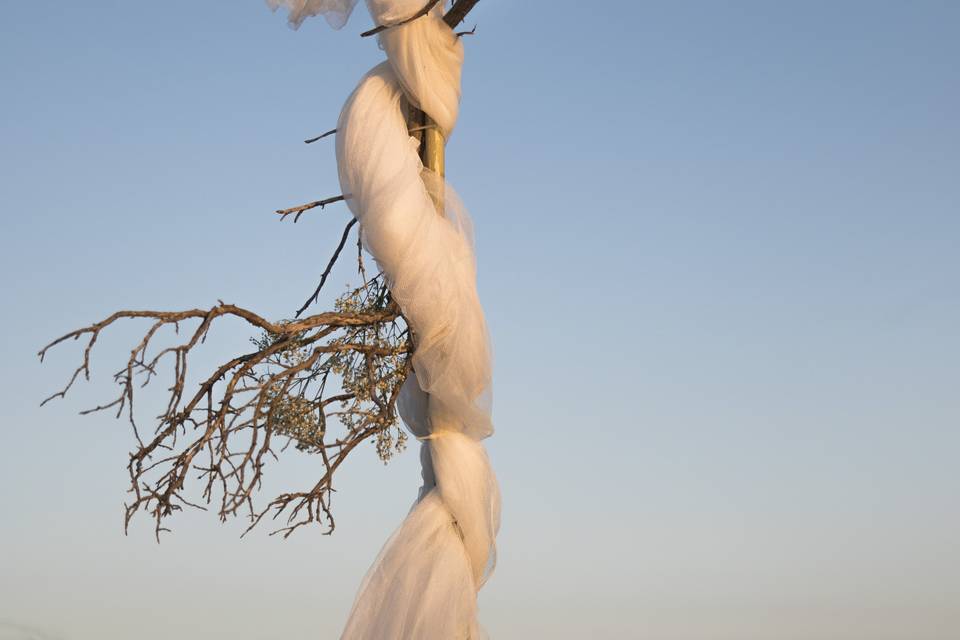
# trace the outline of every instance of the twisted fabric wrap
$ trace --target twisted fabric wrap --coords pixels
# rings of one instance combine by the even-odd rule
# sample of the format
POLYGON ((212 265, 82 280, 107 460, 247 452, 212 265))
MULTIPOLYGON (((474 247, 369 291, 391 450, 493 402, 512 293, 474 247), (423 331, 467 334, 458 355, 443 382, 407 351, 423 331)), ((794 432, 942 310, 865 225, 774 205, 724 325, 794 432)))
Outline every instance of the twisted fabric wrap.
MULTIPOLYGON (((409 431, 420 440, 423 485, 411 512, 386 544, 364 579, 342 637, 348 640, 414 639, 421 640, 476 640, 484 635, 477 621, 477 593, 493 570, 500 505, 497 484, 481 441, 493 433, 490 415, 491 356, 486 326, 476 289, 476 269, 470 220, 452 189, 437 174, 424 169, 400 105, 402 97, 428 114, 447 137, 452 132, 458 113, 463 46, 442 19, 442 2, 424 17, 380 33, 380 43, 388 58, 365 76, 342 109, 337 128, 337 158, 340 182, 349 207, 360 223, 364 246, 376 259, 415 336, 414 371, 403 387, 398 410, 409 431), (443 191, 444 208, 439 213, 431 195, 443 191)), ((356 0, 268 0, 272 6, 285 5, 295 26, 307 15, 325 15, 334 26, 344 23, 356 0)), ((375 24, 396 25, 419 12, 425 0, 366 0, 375 24)))

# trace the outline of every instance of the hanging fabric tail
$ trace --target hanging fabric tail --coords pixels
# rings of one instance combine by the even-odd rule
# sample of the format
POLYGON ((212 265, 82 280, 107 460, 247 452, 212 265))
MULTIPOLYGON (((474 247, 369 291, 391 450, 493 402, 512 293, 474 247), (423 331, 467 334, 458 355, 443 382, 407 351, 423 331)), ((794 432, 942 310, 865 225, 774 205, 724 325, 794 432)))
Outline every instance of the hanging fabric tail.
MULTIPOLYGON (((369 71, 344 106, 337 126, 337 157, 340 183, 351 210, 360 223, 363 243, 386 275, 393 298, 399 303, 416 339, 413 368, 400 396, 399 411, 404 423, 421 442, 423 484, 416 504, 381 552, 363 582, 342 636, 343 640, 477 640, 484 635, 477 621, 477 593, 493 570, 500 508, 499 492, 482 440, 492 434, 490 411, 491 357, 486 326, 476 289, 476 268, 469 217, 451 188, 437 175, 424 169, 402 113, 401 98, 426 112, 446 137, 452 132, 458 115, 463 46, 442 18, 442 1, 425 16, 382 32, 379 40, 388 60, 369 71), (442 190, 444 205, 440 212, 431 196, 442 190)), ((354 3, 337 0, 268 0, 272 6, 286 4, 296 25, 307 15, 324 14, 338 25, 354 3)), ((376 25, 398 25, 422 9, 425 0, 366 0, 376 25)))

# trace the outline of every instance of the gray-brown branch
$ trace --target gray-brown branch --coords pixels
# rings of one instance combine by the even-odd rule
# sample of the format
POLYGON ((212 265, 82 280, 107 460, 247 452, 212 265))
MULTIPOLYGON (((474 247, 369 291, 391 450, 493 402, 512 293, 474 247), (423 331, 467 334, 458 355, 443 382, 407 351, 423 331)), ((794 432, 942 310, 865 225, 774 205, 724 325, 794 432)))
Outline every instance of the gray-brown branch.
POLYGON ((439 0, 429 0, 425 6, 412 16, 397 23, 389 25, 380 25, 368 31, 361 33, 361 37, 368 37, 382 32, 388 29, 404 25, 414 21, 428 14, 434 6, 438 4, 439 0))
POLYGON ((305 212, 312 209, 317 208, 323 209, 327 205, 346 200, 344 195, 337 196, 300 205, 286 209, 276 210, 276 214, 280 215, 283 221, 288 215, 295 215, 294 220, 294 224, 298 221, 300 216, 305 212))
POLYGON ((459 25, 465 19, 467 15, 475 6, 480 0, 458 0, 444 16, 444 20, 452 29, 459 25))
POLYGON ((53 347, 68 341, 86 339, 81 361, 63 389, 43 401, 65 396, 80 376, 90 379, 90 354, 103 331, 121 320, 144 319, 151 322, 141 341, 131 350, 127 363, 113 378, 121 388, 116 398, 85 413, 118 407, 118 416, 127 407, 138 443, 128 462, 132 499, 126 507, 125 525, 142 509, 152 514, 158 540, 164 518, 185 507, 206 508, 186 498, 187 480, 193 476, 202 481, 201 497, 207 505, 220 494, 219 515, 223 519, 247 510, 251 528, 270 510, 276 517, 290 508, 284 535, 310 522, 324 522, 329 533, 335 525, 329 506, 333 475, 348 454, 362 442, 375 437, 381 453, 382 442, 402 447, 403 435, 390 435, 396 427, 395 399, 408 372, 409 342, 398 307, 390 301, 381 278, 376 279, 342 298, 337 311, 318 314, 294 321, 273 322, 246 308, 221 303, 209 309, 174 311, 118 311, 101 321, 61 336, 38 352, 42 360, 53 347), (278 435, 305 451, 322 454, 325 470, 317 484, 308 491, 281 494, 260 511, 255 509, 252 496, 260 487, 265 465, 277 455, 272 446, 278 435), (223 317, 236 317, 264 333, 256 350, 232 358, 221 364, 187 395, 188 356, 204 341, 215 321, 223 317), (152 439, 141 438, 133 412, 134 391, 160 373, 162 361, 172 365, 173 377, 166 409, 159 417, 152 439), (149 354, 151 343, 164 327, 180 330, 182 323, 197 323, 185 340, 149 354), (333 415, 341 419, 347 429, 338 435, 329 433, 326 420, 333 415), (330 375, 340 376, 339 389, 328 390, 330 375))
POLYGON ((357 222, 356 217, 349 221, 344 230, 339 243, 321 276, 320 282, 313 293, 295 313, 295 317, 299 317, 310 305, 317 301, 319 295, 343 249, 349 236, 350 231, 357 222))

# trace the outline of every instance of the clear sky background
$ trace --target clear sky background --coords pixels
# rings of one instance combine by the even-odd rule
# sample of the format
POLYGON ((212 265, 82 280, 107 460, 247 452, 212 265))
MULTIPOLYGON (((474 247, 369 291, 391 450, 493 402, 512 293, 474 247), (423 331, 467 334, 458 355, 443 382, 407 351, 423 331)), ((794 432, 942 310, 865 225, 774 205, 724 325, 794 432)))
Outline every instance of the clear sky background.
MULTIPOLYGON (((960 116, 960 2, 549 2, 482 0, 469 21, 462 115, 448 151, 448 174, 476 221, 481 291, 496 348, 495 436, 487 442, 505 494, 499 569, 481 595, 482 619, 495 639, 949 640, 960 637, 960 116)), ((0 638, 32 637, 12 626, 26 625, 63 640, 332 638, 338 635, 363 574, 416 495, 420 475, 414 449, 384 468, 371 447, 355 458, 337 485, 338 530, 331 538, 306 530, 285 542, 203 514, 182 514, 159 546, 146 519, 122 535, 126 453, 133 440, 126 422, 75 414, 105 399, 135 327, 108 333, 93 364, 95 380, 42 411, 38 401, 61 385, 80 353, 74 344, 57 350, 42 367, 34 354, 49 339, 122 308, 210 306, 220 299, 288 317, 313 287, 349 213, 342 206, 308 214, 296 226, 275 220, 274 209, 338 193, 332 140, 306 146, 300 141, 334 127, 340 107, 361 76, 382 57, 374 42, 357 36, 371 24, 362 6, 342 32, 314 19, 294 33, 259 0, 26 2, 0 2, 0 155, 3 445, 0 454, 0 638)), ((243 326, 225 326, 192 366, 197 373, 248 343, 243 326)), ((309 458, 275 471, 270 481, 289 488, 308 483, 317 467, 309 458)))

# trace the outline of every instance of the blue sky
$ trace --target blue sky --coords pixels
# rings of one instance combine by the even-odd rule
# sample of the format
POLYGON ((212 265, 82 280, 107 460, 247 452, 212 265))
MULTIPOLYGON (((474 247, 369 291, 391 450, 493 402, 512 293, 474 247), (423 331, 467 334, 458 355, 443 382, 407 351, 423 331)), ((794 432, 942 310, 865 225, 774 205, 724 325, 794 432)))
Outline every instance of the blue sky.
MULTIPOLYGON (((449 146, 447 173, 475 217, 481 290, 496 351, 494 437, 487 442, 505 494, 499 570, 481 595, 481 615, 494 638, 561 638, 946 640, 960 635, 960 483, 957 476, 960 357, 960 65, 960 6, 952 2, 515 2, 482 0, 469 22, 462 116, 449 146)), ((338 193, 332 144, 299 142, 334 126, 341 105, 364 72, 383 57, 373 42, 358 36, 370 23, 362 8, 340 33, 316 19, 294 33, 258 0, 144 3, 92 0, 49 8, 16 1, 0 3, 0 194, 6 227, 2 235, 4 446, 0 455, 0 618, 71 640, 336 637, 363 573, 415 497, 420 475, 413 450, 384 468, 371 449, 346 470, 338 491, 338 530, 330 539, 309 531, 283 543, 260 532, 240 541, 238 523, 222 526, 209 514, 185 514, 158 547, 145 520, 124 538, 121 523, 129 431, 122 421, 75 415, 111 392, 109 379, 136 329, 105 336, 91 382, 57 405, 38 410, 39 400, 61 384, 78 354, 70 344, 41 367, 33 354, 51 338, 121 308, 209 306, 219 298, 284 318, 311 291, 349 213, 333 206, 294 225, 277 223, 271 210, 338 193)), ((247 343, 245 329, 227 325, 194 366, 199 370, 247 343)), ((268 480, 286 488, 310 480, 311 460, 300 460, 268 480)))

